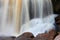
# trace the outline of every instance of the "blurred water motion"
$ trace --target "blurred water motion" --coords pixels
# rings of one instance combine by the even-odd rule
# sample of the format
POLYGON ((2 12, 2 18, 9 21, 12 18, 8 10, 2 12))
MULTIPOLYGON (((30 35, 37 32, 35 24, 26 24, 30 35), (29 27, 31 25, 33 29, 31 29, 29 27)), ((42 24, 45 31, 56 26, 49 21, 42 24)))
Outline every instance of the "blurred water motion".
MULTIPOLYGON (((17 29, 18 27, 17 28, 15 27, 16 25, 15 25, 17 20, 19 20, 16 17, 17 14, 19 14, 21 12, 17 13, 17 10, 18 10, 17 7, 18 6, 18 3, 21 2, 21 1, 18 0, 0 0, 0 36, 5 35, 5 36, 12 36, 12 35, 15 35, 15 32, 16 32, 16 34, 18 34, 18 32, 15 31, 20 29, 17 29), (17 1, 16 3, 15 1, 17 1), (16 13, 15 13, 16 10, 16 13), (17 19, 15 20, 15 19, 17 19), (19 1, 19 2, 18 1, 19 1), (15 7, 16 6, 16 7, 15 7), (14 14, 14 15, 13 14, 14 14), (13 20, 14 20, 14 21, 13 20)), ((19 10, 20 11, 20 10, 19 10)), ((18 23, 17 23, 18 24, 18 23)))
MULTIPOLYGON (((16 35, 19 34, 21 30, 23 32, 23 31, 26 31, 24 29, 33 28, 31 26, 34 25, 34 22, 36 22, 36 23, 40 21, 40 18, 43 19, 44 22, 46 21, 46 22, 53 22, 54 23, 54 18, 55 18, 54 14, 53 13, 52 3, 51 3, 51 0, 0 0, 0 36, 5 35, 5 36, 12 36, 12 35, 16 35), (30 20, 31 21, 31 19, 38 18, 39 19, 39 21, 36 22, 36 20, 35 20, 31 22, 33 24, 29 25, 30 20), (26 25, 26 23, 28 24, 26 25), (49 18, 50 18, 50 21, 49 18), (45 20, 48 20, 48 21, 45 20), (22 28, 20 29, 20 28, 22 28), (45 17, 46 17, 46 18, 45 17), (45 18, 45 19, 44 18, 45 18), (52 21, 51 21, 52 20, 52 21), (22 26, 23 26, 23 27, 22 26), (21 29, 22 29, 22 30, 21 29)), ((38 27, 39 28, 39 27, 38 27)))

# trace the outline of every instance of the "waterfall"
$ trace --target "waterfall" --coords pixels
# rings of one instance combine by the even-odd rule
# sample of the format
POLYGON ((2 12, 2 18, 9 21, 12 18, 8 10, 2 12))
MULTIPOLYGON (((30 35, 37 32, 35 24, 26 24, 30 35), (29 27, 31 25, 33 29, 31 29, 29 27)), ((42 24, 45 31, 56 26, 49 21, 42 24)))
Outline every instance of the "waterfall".
MULTIPOLYGON (((53 14, 53 8, 52 8, 52 3, 51 0, 30 0, 29 4, 30 3, 30 8, 29 9, 30 10, 30 13, 29 14, 32 14, 28 16, 31 16, 32 15, 32 19, 31 20, 29 20, 29 22, 27 22, 21 26, 21 32, 20 32, 21 34, 25 32, 32 32, 36 36, 40 32, 40 33, 45 33, 45 31, 48 31, 49 32, 49 30, 51 30, 51 29, 55 29, 55 26, 53 25, 55 23, 55 20, 54 20, 57 15, 53 14), (29 29, 27 29, 27 24, 29 24, 28 28, 29 27, 29 29), (47 27, 45 28, 45 27, 47 27), (32 11, 31 10, 32 10, 32 11), (36 34, 36 35, 35 34, 36 34)), ((23 6, 23 9, 25 9, 26 5, 23 6)), ((22 10, 24 13, 23 15, 26 14, 27 15, 24 11, 22 10)), ((27 16, 22 16, 23 18, 27 16)), ((29 17, 28 19, 31 18, 29 17)), ((25 3, 23 3, 24 5, 25 3)), ((27 5, 28 7, 29 5, 27 5)), ((23 1, 26 2, 26 1, 23 1)), ((26 3, 27 4, 27 3, 26 3)), ((28 11, 29 12, 29 11, 28 11)), ((26 19, 27 20, 27 19, 26 19)), ((24 20, 23 21, 24 21, 24 20)))
POLYGON ((35 35, 36 34, 37 35, 40 31, 40 33, 44 33, 46 30, 47 32, 51 29, 54 29, 55 28, 53 24, 55 23, 54 18, 58 15, 53 14, 53 10, 51 0, 21 0, 23 1, 20 0, 0 0, 0 36, 4 35, 2 36, 6 35, 4 36, 15 36, 24 32, 31 32, 35 35), (10 1, 13 1, 11 4, 10 3, 9 5, 10 1), (10 5, 11 5, 11 6, 10 7, 10 5), (21 6, 22 6, 22 7, 21 8, 21 6), (45 27, 46 27, 46 28, 45 29, 45 27), (21 29, 20 30, 20 28, 21 28, 21 29), (33 31, 32 32, 32 30, 33 30, 33 31), (18 34, 15 34, 16 33, 18 34))
MULTIPOLYGON (((16 34, 15 35, 16 32, 15 27, 16 29, 15 25, 16 27, 15 23, 15 21, 14 17, 16 18, 15 14, 14 16, 15 13, 15 8, 16 4, 14 2, 16 1, 14 0, 0 0, 0 4, 1 2, 0 7, 0 36, 15 36, 16 34), (9 1, 14 1, 13 3, 9 1)), ((17 20, 18 20, 18 19, 17 18, 17 20)), ((19 29, 20 29, 20 28, 19 27, 19 29)))

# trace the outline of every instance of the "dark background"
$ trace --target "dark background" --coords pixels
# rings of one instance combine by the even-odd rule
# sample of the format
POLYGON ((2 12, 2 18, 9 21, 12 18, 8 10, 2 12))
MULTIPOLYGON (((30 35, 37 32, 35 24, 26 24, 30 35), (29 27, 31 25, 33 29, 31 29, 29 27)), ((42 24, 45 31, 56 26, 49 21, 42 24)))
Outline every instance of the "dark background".
POLYGON ((53 7, 55 15, 56 14, 60 14, 60 0, 52 0, 53 7))

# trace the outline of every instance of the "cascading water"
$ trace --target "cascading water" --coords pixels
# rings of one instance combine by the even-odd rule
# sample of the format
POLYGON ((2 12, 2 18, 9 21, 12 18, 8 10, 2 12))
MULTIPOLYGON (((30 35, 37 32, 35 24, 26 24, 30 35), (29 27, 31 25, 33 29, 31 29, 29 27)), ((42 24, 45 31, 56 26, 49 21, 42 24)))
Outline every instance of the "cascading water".
MULTIPOLYGON (((21 24, 20 25, 21 25, 20 34, 24 32, 32 32, 36 36, 38 33, 45 33, 46 30, 48 32, 50 30, 55 28, 53 24, 54 24, 54 19, 57 15, 53 14, 53 8, 52 8, 52 3, 51 3, 51 0, 22 0, 22 12, 21 12, 21 18, 20 21, 18 21, 19 22, 21 21, 21 24)), ((17 8, 18 5, 17 4, 18 4, 18 0, 16 4, 15 3, 13 4, 12 9, 9 9, 9 2, 10 0, 7 0, 4 2, 4 0, 0 0, 0 2, 1 4, 0 4, 0 35, 2 36, 3 35, 4 36, 5 35, 5 36, 12 36, 14 34, 15 28, 16 25, 15 25, 17 22, 14 22, 18 20, 16 17, 20 13, 18 11, 19 9, 17 8), (12 10, 13 12, 11 12, 12 14, 9 13, 9 10, 12 10), (12 15, 12 17, 10 17, 10 15, 12 15), (15 11, 17 11, 15 14, 15 11), (17 10, 14 9, 17 9, 17 10), (15 7, 16 7, 16 8, 15 7), (8 9, 9 9, 9 10, 8 9), (17 13, 18 13, 18 14, 17 13), (16 15, 17 14, 17 15, 16 15), (9 16, 8 15, 9 15, 9 16), (8 34, 8 35, 7 35, 8 34)), ((14 1, 14 0, 13 0, 14 1)))
MULTIPOLYGON (((31 4, 30 9, 31 7, 30 12, 29 14, 32 14, 33 17, 32 20, 31 20, 28 22, 27 22, 21 26, 21 30, 20 33, 28 32, 32 32, 35 36, 39 33, 45 33, 45 31, 49 32, 49 30, 54 29, 55 29, 54 24, 53 26, 54 22, 55 24, 54 19, 57 15, 53 14, 53 10, 51 0, 31 0, 30 3, 31 3, 30 6, 31 4), (29 25, 29 26, 27 25, 28 23, 29 25), (26 27, 28 26, 28 28, 26 27), (32 11, 31 12, 31 10, 32 10, 32 11)), ((24 4, 23 9, 25 9, 25 6, 27 5, 24 5, 28 3, 22 3, 24 4)), ((24 2, 29 1, 29 0, 24 1, 25 0, 23 0, 24 2)), ((23 15, 25 14, 28 15, 26 13, 23 13, 23 15)), ((27 16, 30 18, 29 15, 27 16)), ((25 17, 23 16, 22 16, 23 18, 25 17)), ((28 4, 27 6, 29 6, 28 4)), ((27 12, 29 12, 28 10, 27 12)), ((23 11, 23 10, 22 9, 22 11, 23 11)), ((32 15, 30 15, 30 16, 31 16, 32 15)), ((29 20, 29 19, 28 18, 28 20, 29 20)))

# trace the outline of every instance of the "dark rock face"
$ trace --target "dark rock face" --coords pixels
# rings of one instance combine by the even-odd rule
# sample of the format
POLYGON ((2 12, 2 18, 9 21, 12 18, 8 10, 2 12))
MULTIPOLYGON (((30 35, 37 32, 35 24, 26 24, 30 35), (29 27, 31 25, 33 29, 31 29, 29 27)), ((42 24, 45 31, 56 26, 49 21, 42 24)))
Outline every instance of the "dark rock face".
POLYGON ((32 33, 31 33, 28 32, 24 33, 15 39, 18 40, 32 40, 34 37, 32 33))
POLYGON ((60 32, 60 15, 59 15, 55 18, 55 22, 57 26, 56 25, 57 32, 60 32))
POLYGON ((55 19, 57 24, 60 24, 60 15, 58 15, 55 19))
POLYGON ((53 7, 54 11, 56 14, 60 14, 60 0, 52 0, 53 7))

